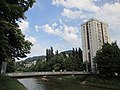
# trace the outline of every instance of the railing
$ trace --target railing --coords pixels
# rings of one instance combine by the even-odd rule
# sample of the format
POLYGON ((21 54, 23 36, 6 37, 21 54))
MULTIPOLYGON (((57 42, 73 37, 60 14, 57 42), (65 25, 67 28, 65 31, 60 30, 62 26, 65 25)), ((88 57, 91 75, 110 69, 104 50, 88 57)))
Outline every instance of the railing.
POLYGON ((7 73, 6 76, 15 77, 24 77, 37 76, 54 76, 57 75, 55 76, 60 75, 88 75, 92 73, 88 72, 80 72, 74 71, 70 72, 66 71, 68 72, 64 71, 66 72, 28 72, 14 73, 7 73))

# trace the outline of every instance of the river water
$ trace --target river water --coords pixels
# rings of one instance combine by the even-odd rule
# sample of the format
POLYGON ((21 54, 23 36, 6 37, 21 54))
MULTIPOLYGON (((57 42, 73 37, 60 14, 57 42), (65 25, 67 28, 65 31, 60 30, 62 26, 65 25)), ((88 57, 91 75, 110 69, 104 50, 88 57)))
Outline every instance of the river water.
POLYGON ((99 88, 95 87, 87 86, 82 85, 73 83, 71 82, 64 82, 60 80, 52 79, 47 80, 49 79, 45 79, 41 78, 43 79, 39 78, 25 78, 23 79, 18 79, 18 81, 19 81, 29 90, 109 90, 107 89, 99 88))

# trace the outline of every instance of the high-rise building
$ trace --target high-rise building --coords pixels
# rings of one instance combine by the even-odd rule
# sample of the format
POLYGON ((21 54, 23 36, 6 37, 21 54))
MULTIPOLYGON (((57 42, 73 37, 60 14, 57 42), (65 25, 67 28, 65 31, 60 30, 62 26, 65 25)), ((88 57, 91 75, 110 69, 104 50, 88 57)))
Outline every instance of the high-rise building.
POLYGON ((88 63, 90 64, 91 70, 94 69, 93 63, 93 59, 96 55, 97 50, 101 49, 103 44, 108 42, 109 44, 110 42, 110 40, 108 32, 108 24, 100 21, 94 18, 90 19, 90 20, 86 22, 81 25, 81 29, 82 43, 83 55, 83 59, 84 63, 86 60, 86 67, 88 72, 88 63))

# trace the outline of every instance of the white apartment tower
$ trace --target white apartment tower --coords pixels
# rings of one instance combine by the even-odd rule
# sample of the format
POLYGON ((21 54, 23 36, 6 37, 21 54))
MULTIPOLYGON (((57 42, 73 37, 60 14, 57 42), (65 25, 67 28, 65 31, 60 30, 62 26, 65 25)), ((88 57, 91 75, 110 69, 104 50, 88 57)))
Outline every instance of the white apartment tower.
POLYGON ((90 20, 86 22, 81 25, 81 31, 82 41, 83 57, 83 61, 84 61, 88 62, 86 63, 87 67, 86 66, 88 72, 88 67, 87 63, 89 62, 91 66, 91 70, 94 69, 93 64, 93 59, 95 55, 96 57, 96 51, 100 49, 101 49, 103 44, 108 42, 109 44, 110 42, 110 40, 108 32, 108 24, 100 21, 94 18, 90 19, 90 20))

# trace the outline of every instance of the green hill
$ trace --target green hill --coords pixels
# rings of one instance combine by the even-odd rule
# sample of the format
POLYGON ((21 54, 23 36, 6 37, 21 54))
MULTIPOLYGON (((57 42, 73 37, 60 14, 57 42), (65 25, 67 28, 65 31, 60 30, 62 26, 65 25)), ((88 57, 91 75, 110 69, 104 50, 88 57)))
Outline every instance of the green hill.
POLYGON ((47 57, 43 55, 42 56, 38 56, 30 57, 24 60, 27 61, 32 61, 43 60, 47 57))

